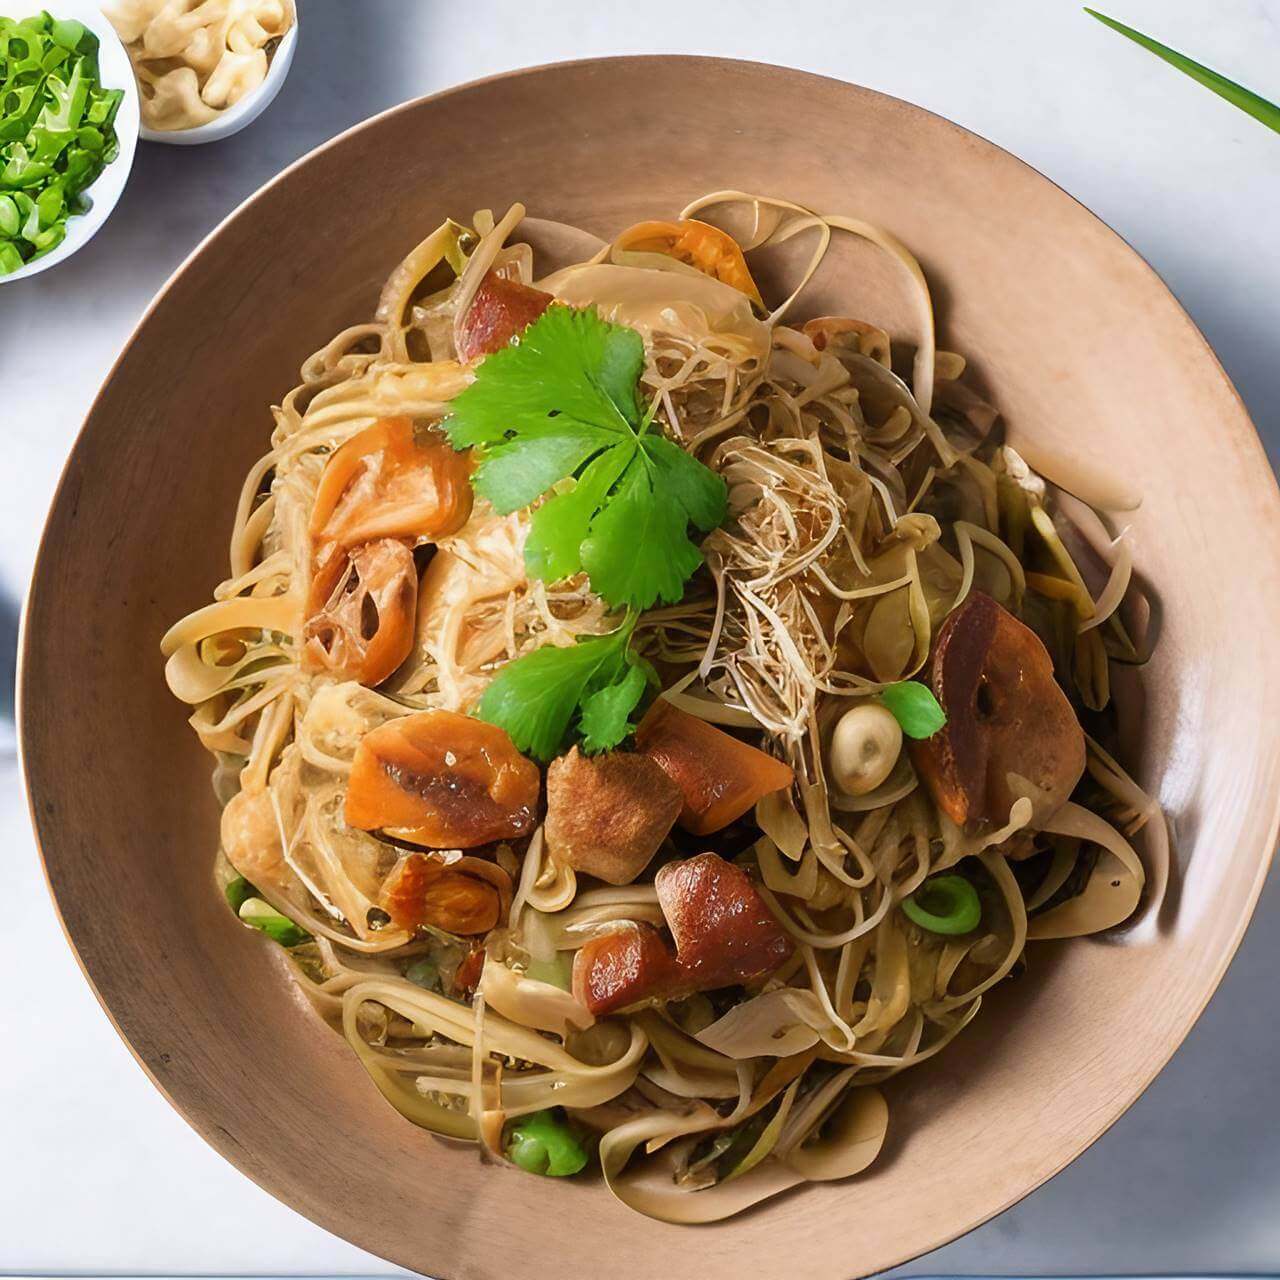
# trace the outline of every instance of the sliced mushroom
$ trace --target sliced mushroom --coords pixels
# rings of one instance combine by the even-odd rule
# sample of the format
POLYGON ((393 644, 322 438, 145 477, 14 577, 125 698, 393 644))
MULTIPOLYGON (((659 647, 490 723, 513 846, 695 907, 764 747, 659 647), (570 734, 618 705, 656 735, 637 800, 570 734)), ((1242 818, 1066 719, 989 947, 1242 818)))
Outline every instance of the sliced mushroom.
POLYGON ((366 734, 357 748, 348 784, 346 819, 351 826, 430 848, 468 848, 529 833, 534 824, 540 788, 540 772, 536 764, 519 753, 503 729, 455 712, 434 710, 397 718, 366 734))
MULTIPOLYGON (((497 924, 500 912, 500 894, 493 884, 456 868, 457 861, 438 854, 411 853, 400 859, 384 883, 379 898, 380 904, 397 927, 410 930, 426 924, 459 935, 485 934, 497 924)), ((463 863, 474 864, 478 859, 461 859, 463 863)))
POLYGON ((947 717, 947 724, 931 738, 912 744, 913 761, 940 808, 956 823, 1003 821, 1017 798, 1030 797, 1038 822, 1066 802, 1083 772, 1086 757, 1083 732, 1068 699, 1054 679, 1052 659, 1037 636, 987 595, 975 591, 947 617, 937 637, 929 669, 929 682, 947 717))
POLYGON ((560 863, 614 885, 629 884, 646 867, 673 825, 684 803, 681 791, 650 757, 634 753, 613 752, 586 758, 576 748, 551 763, 547 775, 547 812, 544 830, 548 848, 560 863))
POLYGON ((329 671, 372 687, 384 681, 406 659, 412 647, 418 584, 412 553, 402 542, 384 537, 348 551, 332 543, 313 580, 303 635, 302 663, 307 671, 329 671))
POLYGON ((490 271, 481 282, 466 313, 458 319, 455 328, 455 343, 460 359, 467 363, 500 350, 541 316, 554 299, 551 295, 490 271))
POLYGON ((790 767, 773 757, 659 698, 645 715, 636 732, 637 751, 653 759, 671 778, 685 798, 679 819, 680 825, 695 835, 705 835, 720 830, 751 809, 762 796, 791 785, 794 776, 790 767))
POLYGON ((696 992, 755 981, 776 969, 793 954, 794 944, 770 912, 746 872, 711 852, 663 866, 655 880, 658 898, 675 945, 674 953, 658 931, 647 925, 634 925, 588 942, 574 957, 573 992, 596 1017, 655 1001, 682 998, 696 992))
POLYGON ((470 454, 455 451, 441 432, 404 416, 380 420, 349 439, 329 459, 319 484, 309 526, 310 535, 318 549, 334 545, 350 547, 379 538, 443 538, 457 531, 470 517, 473 501, 470 454))

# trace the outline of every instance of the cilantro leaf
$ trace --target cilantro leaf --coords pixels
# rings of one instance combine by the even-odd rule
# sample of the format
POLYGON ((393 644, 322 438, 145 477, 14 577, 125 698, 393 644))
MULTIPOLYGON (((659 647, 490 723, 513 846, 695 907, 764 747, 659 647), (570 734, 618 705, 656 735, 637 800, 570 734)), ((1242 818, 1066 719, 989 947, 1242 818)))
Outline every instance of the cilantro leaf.
POLYGON ((617 695, 598 701, 614 684, 626 681, 634 665, 628 648, 634 617, 613 633, 580 639, 573 647, 547 645, 503 666, 482 696, 476 711, 480 718, 504 729, 519 750, 545 763, 561 750, 580 706, 592 699, 593 750, 615 745, 628 733, 627 718, 643 692, 643 679, 630 704, 619 708, 625 699, 617 695), (621 731, 611 735, 621 722, 621 731))
POLYGON ((628 659, 624 674, 613 682, 589 694, 582 700, 580 731, 583 748, 588 754, 606 750, 625 739, 636 728, 629 718, 643 696, 648 682, 645 670, 628 659))
POLYGON ((682 505, 658 497, 649 468, 638 458, 629 465, 609 502, 592 521, 588 537, 581 543, 581 560, 590 577, 591 588, 608 601, 625 600, 644 610, 658 600, 676 604, 684 595, 684 583, 702 563, 701 553, 686 535, 687 517, 682 505))
POLYGON ((925 684, 911 679, 888 684, 880 693, 880 700, 896 718, 907 736, 916 739, 927 739, 940 730, 947 722, 946 715, 933 693, 925 684))
POLYGON ((524 433, 553 416, 629 435, 642 416, 637 389, 644 362, 643 340, 635 330, 603 321, 593 310, 580 310, 565 306, 551 306, 527 329, 519 342, 488 356, 478 368, 475 382, 458 396, 445 426, 455 449, 478 445, 499 446, 513 433, 524 433))
POLYGON ((641 445, 657 469, 655 483, 667 489, 680 503, 692 523, 702 531, 709 532, 723 522, 727 513, 727 489, 723 479, 674 442, 660 435, 649 433, 641 437, 641 445))
POLYGON ((635 451, 620 445, 600 454, 587 465, 570 490, 555 496, 534 511, 524 553, 526 568, 531 575, 547 582, 556 582, 582 571, 580 548, 589 531, 593 519, 605 502, 609 492, 630 463, 635 451))
POLYGON ((517 437, 487 454, 472 479, 477 493, 489 500, 498 514, 505 515, 528 506, 555 484, 605 448, 612 447, 615 438, 612 433, 579 424, 568 424, 565 432, 527 437, 517 437))
POLYGON ((644 342, 635 330, 603 321, 594 310, 554 305, 526 330, 518 343, 488 356, 477 368, 475 381, 456 400, 445 428, 455 449, 478 448, 483 456, 471 482, 502 515, 529 506, 562 481, 576 477, 574 486, 551 497, 534 511, 524 554, 529 575, 551 583, 585 570, 593 590, 615 608, 645 609, 659 600, 673 604, 683 596, 684 584, 703 561, 689 534, 689 524, 706 533, 723 522, 728 507, 724 480, 649 426, 637 387, 644 363, 644 342))

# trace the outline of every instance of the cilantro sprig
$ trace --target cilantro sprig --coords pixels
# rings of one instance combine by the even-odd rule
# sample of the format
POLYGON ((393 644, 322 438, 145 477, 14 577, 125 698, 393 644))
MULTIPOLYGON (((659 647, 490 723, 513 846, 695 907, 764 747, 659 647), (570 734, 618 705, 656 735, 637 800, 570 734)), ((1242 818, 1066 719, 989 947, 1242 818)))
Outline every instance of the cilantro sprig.
POLYGON ((727 494, 724 480, 662 434, 645 408, 638 387, 646 355, 638 332, 603 320, 594 310, 552 305, 514 344, 488 356, 478 367, 474 383, 456 399, 445 428, 455 449, 475 448, 480 460, 471 483, 500 515, 535 506, 523 555, 529 576, 553 583, 586 571, 592 589, 613 608, 626 610, 624 622, 610 634, 583 638, 570 647, 545 646, 502 667, 481 698, 475 713, 506 730, 519 751, 548 762, 575 736, 587 753, 611 749, 633 731, 632 717, 657 675, 630 646, 638 612, 658 602, 677 603, 703 558, 689 531, 709 532, 726 518, 727 494))
POLYGON ((637 387, 644 363, 643 340, 635 330, 602 320, 594 310, 553 305, 512 345, 489 356, 478 366, 474 383, 458 397, 444 426, 455 449, 475 448, 481 456, 472 485, 501 515, 517 511, 558 490, 534 510, 524 556, 530 576, 554 582, 586 570, 592 589, 613 607, 643 610, 658 602, 676 603, 703 559, 688 530, 711 531, 726 518, 727 498, 724 480, 660 433, 645 410, 637 387))
POLYGON ((608 634, 583 638, 568 647, 545 646, 503 666, 483 694, 477 709, 479 717, 506 730, 517 749, 545 763, 560 751, 574 730, 588 753, 605 750, 622 741, 635 728, 630 718, 651 683, 657 686, 656 676, 649 664, 631 649, 630 641, 636 618, 630 613, 620 628, 608 634))

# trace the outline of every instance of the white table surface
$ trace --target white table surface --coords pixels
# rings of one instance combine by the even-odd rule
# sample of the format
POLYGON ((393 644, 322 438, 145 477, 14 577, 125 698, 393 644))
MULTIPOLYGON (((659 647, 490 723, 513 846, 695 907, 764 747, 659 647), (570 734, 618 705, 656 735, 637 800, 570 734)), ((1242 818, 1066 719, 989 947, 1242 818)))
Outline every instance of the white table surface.
MULTIPOLYGON (((18 607, 62 460, 95 390, 152 294, 206 232, 260 184, 318 143, 386 106, 482 75, 562 58, 629 52, 704 52, 785 63, 861 83, 930 107, 1014 151, 1094 209, 1153 263, 1205 332, 1248 404, 1274 458, 1280 447, 1280 138, 1087 18, 1071 0, 882 0, 648 4, 390 0, 303 0, 298 57, 280 98, 257 124, 227 142, 188 150, 143 143, 120 209, 78 257, 33 280, 0 288, 0 663, 12 661, 18 607)), ((8 991, 0 1006, 0 1272, 391 1274, 395 1269, 326 1233, 269 1197, 203 1144, 145 1079, 101 1013, 61 937, 40 874, 12 752, 11 685, 0 666, 0 828, 9 912, 0 947, 8 991)), ((1237 959, 1200 1023, 1155 1085, 1109 1133, 1063 1174, 995 1221, 909 1268, 904 1273, 1280 1272, 1280 1166, 1276 974, 1280 967, 1280 885, 1274 877, 1237 959)), ((1110 12, 1280 100, 1280 2, 1266 0, 1108 0, 1110 12)))

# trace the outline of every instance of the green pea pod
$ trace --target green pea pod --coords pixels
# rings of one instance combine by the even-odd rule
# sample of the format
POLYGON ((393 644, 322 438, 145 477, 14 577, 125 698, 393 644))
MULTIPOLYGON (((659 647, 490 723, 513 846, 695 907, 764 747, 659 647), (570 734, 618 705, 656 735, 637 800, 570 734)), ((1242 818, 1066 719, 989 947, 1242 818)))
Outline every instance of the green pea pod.
POLYGON ((259 930, 285 948, 292 948, 311 940, 311 935, 286 917, 282 915, 260 898, 250 896, 242 903, 237 914, 241 921, 259 930))
POLYGON ((505 1144, 506 1158, 524 1171, 545 1176, 561 1177, 574 1175, 582 1170, 588 1162, 588 1154, 582 1143, 557 1108, 539 1111, 516 1120, 509 1126, 505 1144))
POLYGON ((257 892, 254 886, 244 876, 236 876, 226 885, 224 892, 231 909, 238 915, 240 909, 249 898, 256 896, 257 892))

